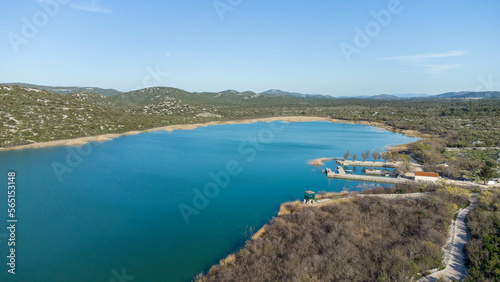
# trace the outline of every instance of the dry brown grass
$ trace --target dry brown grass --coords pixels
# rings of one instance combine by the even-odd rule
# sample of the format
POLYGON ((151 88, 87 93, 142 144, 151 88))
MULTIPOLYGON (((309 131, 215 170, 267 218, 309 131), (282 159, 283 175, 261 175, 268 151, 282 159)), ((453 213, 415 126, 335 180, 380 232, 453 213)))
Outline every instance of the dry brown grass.
POLYGON ((245 248, 237 252, 235 261, 212 267, 206 277, 198 276, 197 281, 369 281, 377 280, 388 281, 408 281, 414 279, 415 273, 441 266, 441 247, 445 242, 450 221, 455 211, 451 209, 451 201, 462 198, 447 197, 442 191, 434 195, 416 199, 385 199, 378 197, 352 197, 329 201, 313 205, 305 205, 297 201, 283 204, 282 215, 274 219, 256 239, 248 241, 245 248))
POLYGON ((301 201, 296 200, 298 201, 288 202, 281 204, 278 214, 278 216, 281 216, 292 213, 294 211, 296 211, 301 209, 305 206, 304 205, 301 201))
POLYGON ((256 233, 252 235, 251 239, 254 240, 258 239, 267 231, 267 227, 268 225, 266 224, 262 226, 256 233))
POLYGON ((220 260, 219 264, 222 268, 223 267, 231 263, 234 263, 236 260, 236 256, 233 254, 228 255, 226 258, 220 260))
POLYGON ((335 199, 345 197, 349 195, 349 192, 345 191, 341 191, 343 192, 331 192, 322 194, 318 194, 316 197, 317 200, 326 199, 335 199))

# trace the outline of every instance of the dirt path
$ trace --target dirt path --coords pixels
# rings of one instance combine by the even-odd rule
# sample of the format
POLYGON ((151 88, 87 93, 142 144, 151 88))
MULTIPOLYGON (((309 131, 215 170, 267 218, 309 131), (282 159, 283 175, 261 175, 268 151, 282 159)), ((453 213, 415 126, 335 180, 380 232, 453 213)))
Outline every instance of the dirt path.
POLYGON ((415 158, 414 158, 412 154, 410 156, 410 160, 411 164, 414 169, 415 172, 421 172, 423 171, 422 166, 422 164, 421 166, 415 158))
MULTIPOLYGON (((432 194, 432 192, 416 192, 418 193, 397 194, 359 194, 354 197, 379 197, 389 199, 405 199, 420 198, 432 194)), ((348 199, 352 197, 351 195, 349 195, 342 197, 333 199, 329 199, 329 198, 318 200, 317 203, 325 203, 331 201, 337 201, 340 199, 348 199)))
POLYGON ((424 196, 427 196, 433 193, 429 192, 417 192, 417 193, 397 194, 360 194, 357 196, 364 197, 380 197, 388 199, 403 199, 420 198, 424 196))
POLYGON ((463 280, 467 275, 467 268, 465 265, 465 259, 466 257, 463 251, 465 245, 469 239, 470 235, 467 230, 467 227, 465 223, 465 219, 468 213, 474 208, 477 203, 477 194, 473 194, 470 200, 470 205, 459 212, 451 233, 452 233, 451 247, 445 252, 444 261, 446 268, 440 271, 434 273, 417 281, 436 281, 439 279, 443 279, 447 281, 463 280))

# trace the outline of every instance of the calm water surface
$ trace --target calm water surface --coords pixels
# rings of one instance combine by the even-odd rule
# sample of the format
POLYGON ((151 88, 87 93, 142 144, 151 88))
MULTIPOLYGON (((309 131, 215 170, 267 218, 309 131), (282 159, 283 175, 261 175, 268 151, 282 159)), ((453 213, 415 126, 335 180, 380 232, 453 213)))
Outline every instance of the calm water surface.
MULTIPOLYGON (((307 165, 307 160, 321 157, 342 156, 347 149, 358 154, 366 150, 382 150, 385 146, 412 142, 416 139, 364 125, 338 124, 326 122, 270 123, 259 122, 251 124, 213 126, 191 130, 162 131, 122 137, 102 143, 96 142, 80 147, 59 147, 0 152, 0 173, 4 177, 0 197, 0 281, 121 281, 188 281, 230 253, 238 250, 253 233, 277 214, 280 203, 302 198, 304 190, 324 191, 361 190, 364 183, 353 181, 329 180, 321 173, 321 169, 307 165), (16 171, 16 275, 7 274, 7 171, 16 171)), ((326 163, 333 168, 334 163, 326 163)))

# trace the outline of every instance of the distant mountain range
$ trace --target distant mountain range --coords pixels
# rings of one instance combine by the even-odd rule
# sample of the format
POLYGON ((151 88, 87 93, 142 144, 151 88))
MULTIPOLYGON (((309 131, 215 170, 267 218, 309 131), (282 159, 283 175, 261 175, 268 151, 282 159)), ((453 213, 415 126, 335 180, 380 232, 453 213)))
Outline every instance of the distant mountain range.
MULTIPOLYGON (((371 96, 367 95, 361 96, 335 96, 319 94, 306 94, 295 92, 290 92, 277 89, 271 89, 260 93, 249 91, 239 92, 235 90, 227 90, 219 92, 192 92, 197 95, 214 98, 236 96, 246 100, 247 99, 257 98, 261 96, 280 97, 290 97, 308 99, 364 99, 387 100, 416 99, 500 99, 500 91, 476 92, 469 91, 451 92, 436 95, 418 94, 411 93, 403 94, 382 94, 371 96)), ((64 95, 80 92, 91 92, 100 94, 106 96, 115 96, 125 93, 114 89, 106 89, 95 87, 71 87, 47 86, 24 83, 3 83, 3 85, 17 85, 28 88, 34 88, 64 95)), ((181 93, 191 93, 177 88, 175 91, 181 93)), ((136 92, 132 91, 126 93, 136 92)))
POLYGON ((436 95, 414 94, 392 95, 384 94, 366 97, 366 99, 391 100, 400 99, 496 99, 500 98, 500 91, 479 92, 463 91, 461 92, 450 92, 436 95))
POLYGON ((393 95, 396 96, 400 98, 421 98, 429 96, 430 95, 424 94, 420 94, 409 93, 405 94, 397 94, 393 95))
POLYGON ((96 93, 106 96, 113 96, 119 94, 123 92, 113 89, 104 89, 96 87, 72 87, 52 86, 34 85, 36 84, 21 83, 15 82, 17 83, 0 83, 0 84, 12 86, 13 85, 17 85, 23 87, 30 88, 34 88, 64 95, 66 95, 77 92, 82 92, 84 91, 96 93))
POLYGON ((337 98, 347 98, 366 99, 400 99, 421 98, 425 98, 430 97, 433 95, 423 94, 417 94, 409 93, 407 94, 382 94, 376 95, 346 96, 340 96, 337 98))
POLYGON ((306 94, 294 92, 290 92, 284 91, 277 89, 270 89, 259 94, 265 95, 280 96, 290 96, 302 98, 317 99, 322 99, 335 98, 335 97, 327 95, 319 94, 306 94))
POLYGON ((261 93, 259 93, 263 95, 280 96, 290 96, 302 98, 330 99, 335 98, 358 99, 392 100, 411 99, 496 99, 500 98, 500 91, 478 92, 467 91, 457 92, 450 92, 436 95, 418 94, 414 94, 410 93, 406 94, 382 94, 371 96, 345 96, 335 97, 326 95, 318 94, 305 94, 293 92, 289 92, 273 89, 261 93))
POLYGON ((450 92, 437 95, 431 97, 435 98, 456 99, 484 99, 482 98, 496 99, 500 98, 500 92, 498 91, 478 92, 464 91, 462 92, 450 92))

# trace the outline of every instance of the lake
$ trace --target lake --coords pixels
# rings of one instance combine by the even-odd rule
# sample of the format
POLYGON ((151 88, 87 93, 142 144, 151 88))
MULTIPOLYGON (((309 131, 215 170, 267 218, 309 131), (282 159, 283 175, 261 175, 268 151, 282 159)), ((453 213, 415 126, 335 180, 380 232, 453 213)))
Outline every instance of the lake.
MULTIPOLYGON (((252 234, 276 215, 282 202, 302 199, 304 190, 323 191, 356 191, 367 187, 360 181, 328 180, 319 168, 308 165, 307 160, 323 157, 341 157, 347 150, 358 155, 367 150, 383 150, 386 146, 413 142, 417 139, 370 126, 327 122, 278 122, 247 124, 217 125, 190 130, 160 131, 120 137, 108 142, 94 142, 78 147, 65 146, 0 152, 0 169, 4 184, 0 197, 0 281, 122 281, 189 281, 199 272, 207 270, 221 259, 242 247, 252 234), (7 258, 9 254, 7 222, 7 175, 10 170, 16 172, 16 275, 7 274, 7 258)), ((335 168, 332 161, 326 165, 335 168)))

